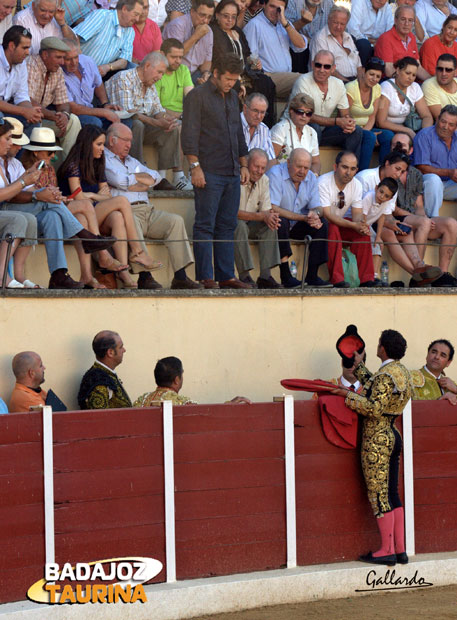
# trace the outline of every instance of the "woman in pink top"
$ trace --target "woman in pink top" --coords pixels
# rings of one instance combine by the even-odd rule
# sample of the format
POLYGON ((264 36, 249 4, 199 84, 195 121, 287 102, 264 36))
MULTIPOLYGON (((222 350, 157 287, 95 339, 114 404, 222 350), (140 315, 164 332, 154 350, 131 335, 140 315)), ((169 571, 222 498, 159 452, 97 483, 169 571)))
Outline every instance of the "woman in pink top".
POLYGON ((422 65, 430 75, 435 75, 436 64, 439 56, 445 53, 451 54, 457 57, 457 14, 451 14, 445 20, 442 27, 441 33, 431 37, 425 41, 420 50, 420 59, 422 65))
POLYGON ((147 0, 144 0, 143 9, 140 17, 137 23, 133 27, 135 32, 135 36, 133 44, 133 50, 132 61, 139 64, 147 54, 153 51, 159 51, 162 43, 162 35, 159 27, 155 22, 148 18, 149 4, 147 0))

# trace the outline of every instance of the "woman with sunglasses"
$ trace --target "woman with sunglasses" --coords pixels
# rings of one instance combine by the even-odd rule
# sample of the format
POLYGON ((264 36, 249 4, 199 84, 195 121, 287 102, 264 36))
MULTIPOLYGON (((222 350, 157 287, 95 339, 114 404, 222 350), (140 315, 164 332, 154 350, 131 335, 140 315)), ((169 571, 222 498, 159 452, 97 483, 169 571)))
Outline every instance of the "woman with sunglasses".
POLYGON ((385 157, 390 151, 390 144, 393 137, 393 132, 387 129, 376 128, 375 123, 381 96, 381 87, 379 83, 381 79, 385 62, 378 58, 373 57, 368 61, 357 79, 345 85, 350 108, 350 114, 357 124, 372 135, 371 141, 364 135, 361 150, 360 161, 365 162, 368 158, 368 164, 364 167, 368 169, 374 146, 379 144, 379 161, 383 162, 385 157))
POLYGON ((244 33, 237 24, 237 20, 240 10, 236 0, 223 0, 216 6, 213 24, 210 25, 213 31, 213 62, 219 57, 224 56, 228 53, 234 53, 244 62, 244 68, 241 78, 241 92, 244 96, 253 92, 260 92, 268 99, 268 108, 264 120, 265 124, 271 128, 275 119, 275 86, 271 78, 263 72, 260 58, 252 58, 248 42, 244 33))
POLYGON ((383 129, 387 129, 395 132, 402 131, 414 139, 416 132, 404 124, 413 106, 422 120, 421 128, 433 126, 433 119, 424 97, 423 91, 415 80, 419 63, 414 57, 406 57, 394 62, 395 72, 393 78, 383 82, 381 86, 382 93, 377 116, 377 126, 383 129))
POLYGON ((422 65, 430 75, 435 75, 435 70, 438 58, 443 54, 451 54, 457 58, 457 15, 451 14, 445 19, 440 33, 426 40, 420 50, 420 60, 422 65))
POLYGON ((318 137, 316 131, 308 125, 314 112, 314 102, 311 97, 305 94, 298 94, 291 99, 288 108, 289 114, 289 118, 283 120, 276 124, 271 130, 271 137, 277 162, 282 163, 287 160, 292 150, 296 148, 304 148, 311 154, 312 158, 311 170, 318 176, 320 173, 321 166, 319 152, 318 137))

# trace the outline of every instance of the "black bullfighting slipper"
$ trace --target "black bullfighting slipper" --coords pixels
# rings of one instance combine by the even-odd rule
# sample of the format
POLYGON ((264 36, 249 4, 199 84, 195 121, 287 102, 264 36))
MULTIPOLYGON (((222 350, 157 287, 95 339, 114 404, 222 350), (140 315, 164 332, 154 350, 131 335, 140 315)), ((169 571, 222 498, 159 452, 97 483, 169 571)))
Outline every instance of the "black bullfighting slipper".
POLYGON ((372 555, 371 551, 365 555, 361 555, 359 558, 360 561, 375 564, 393 566, 395 565, 398 557, 394 554, 383 556, 376 557, 372 555))
POLYGON ((408 555, 405 553, 407 552, 396 553, 396 559, 397 563, 404 564, 408 564, 409 560, 408 555))

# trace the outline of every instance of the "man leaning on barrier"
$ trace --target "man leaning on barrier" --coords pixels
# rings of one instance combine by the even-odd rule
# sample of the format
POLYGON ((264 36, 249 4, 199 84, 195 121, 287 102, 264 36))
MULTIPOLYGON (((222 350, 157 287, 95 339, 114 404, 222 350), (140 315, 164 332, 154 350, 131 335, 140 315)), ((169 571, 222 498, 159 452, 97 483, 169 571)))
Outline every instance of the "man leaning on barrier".
POLYGON ((319 266, 327 262, 328 258, 327 247, 327 223, 319 218, 322 211, 319 195, 317 178, 310 169, 312 158, 310 153, 304 149, 298 148, 292 151, 287 162, 272 167, 268 172, 272 208, 280 217, 280 225, 278 230, 279 248, 281 259, 280 271, 282 284, 287 288, 293 288, 298 286, 302 283, 291 275, 288 259, 293 254, 288 239, 293 239, 302 241, 308 236, 313 239, 310 248, 306 281, 308 285, 316 287, 331 287, 330 283, 323 280, 317 275, 319 266))

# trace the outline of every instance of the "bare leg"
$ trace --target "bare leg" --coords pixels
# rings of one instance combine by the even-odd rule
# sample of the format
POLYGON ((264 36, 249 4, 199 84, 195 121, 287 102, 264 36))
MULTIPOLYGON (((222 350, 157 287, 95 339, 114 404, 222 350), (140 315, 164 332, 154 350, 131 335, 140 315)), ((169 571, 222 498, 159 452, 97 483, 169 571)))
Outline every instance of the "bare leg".
POLYGON ((23 283, 25 279, 25 264, 28 257, 33 246, 29 245, 27 246, 18 247, 14 255, 14 275, 15 279, 22 283, 23 283))
POLYGON ((378 275, 378 278, 380 275, 380 271, 382 256, 380 255, 373 255, 373 261, 374 273, 378 275))
POLYGON ((404 250, 401 246, 398 240, 397 235, 391 230, 384 228, 382 234, 382 239, 387 245, 389 253, 394 261, 401 267, 411 275, 414 271, 414 267, 411 261, 406 254, 404 250))
MULTIPOLYGON (((124 219, 120 211, 115 210, 107 215, 101 225, 101 229, 104 234, 110 234, 115 236, 119 239, 127 239, 127 233, 124 219)), ((120 263, 125 264, 127 263, 127 253, 128 255, 127 243, 123 241, 117 241, 113 246, 113 250, 116 257, 120 263)), ((118 274, 120 280, 129 286, 134 286, 134 281, 128 272, 129 271, 123 271, 118 274)))
MULTIPOLYGON (((422 216, 408 215, 403 222, 413 228, 414 240, 416 244, 416 248, 421 261, 420 267, 423 263, 423 259, 425 255, 426 248, 426 244, 432 226, 432 222, 430 218, 422 216)), ((412 255, 405 249, 405 250, 413 261, 412 255)))
MULTIPOLYGON (((9 266, 5 265, 8 245, 4 240, 0 244, 0 287, 3 280, 4 270, 9 266)), ((13 256, 17 247, 21 241, 20 239, 15 239, 12 244, 11 248, 11 252, 10 256, 13 256)), ((13 279, 7 274, 6 281, 7 286, 13 279)))
POLYGON ((443 272, 448 272, 450 262, 454 253, 457 240, 457 222, 454 218, 448 217, 437 217, 432 219, 436 227, 429 233, 429 239, 433 240, 441 238, 441 245, 439 249, 439 266, 443 272))
POLYGON ((86 229, 95 234, 100 234, 99 227, 96 214, 95 209, 91 201, 87 199, 81 200, 72 200, 68 202, 67 207, 73 215, 77 216, 78 214, 84 216, 86 220, 86 229))

